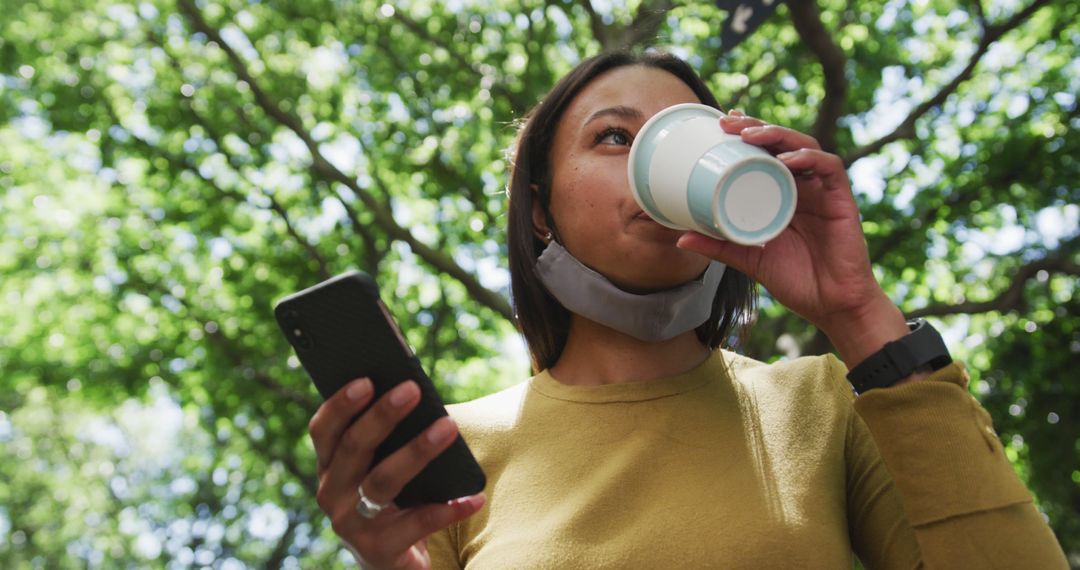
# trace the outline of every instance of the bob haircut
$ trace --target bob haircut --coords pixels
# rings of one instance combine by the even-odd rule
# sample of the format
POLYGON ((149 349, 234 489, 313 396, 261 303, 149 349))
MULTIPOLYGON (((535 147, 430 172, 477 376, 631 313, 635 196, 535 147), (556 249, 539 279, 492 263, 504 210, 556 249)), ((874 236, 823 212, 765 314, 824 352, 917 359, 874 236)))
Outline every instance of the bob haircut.
MULTIPOLYGON (((637 54, 620 51, 600 54, 583 61, 559 81, 545 97, 523 119, 511 157, 511 175, 509 187, 508 248, 513 308, 519 328, 524 336, 536 371, 553 367, 565 347, 570 325, 570 312, 551 296, 535 274, 534 263, 547 244, 535 235, 532 216, 533 201, 538 199, 547 215, 547 223, 556 237, 558 232, 549 210, 552 172, 550 155, 559 121, 575 97, 593 80, 606 72, 620 67, 637 65, 660 69, 673 74, 689 86, 703 104, 720 109, 719 103, 693 69, 678 57, 662 53, 637 54)), ((718 288, 708 320, 694 330, 700 342, 715 349, 738 329, 738 333, 755 307, 756 295, 754 282, 744 274, 728 267, 718 288)))

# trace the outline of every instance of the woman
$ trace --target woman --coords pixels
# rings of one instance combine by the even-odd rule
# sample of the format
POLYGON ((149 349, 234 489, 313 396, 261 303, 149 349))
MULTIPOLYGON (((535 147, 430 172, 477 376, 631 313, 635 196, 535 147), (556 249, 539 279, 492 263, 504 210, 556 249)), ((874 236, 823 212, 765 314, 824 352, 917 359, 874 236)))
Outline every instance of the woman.
POLYGON ((372 404, 370 381, 360 379, 322 405, 309 426, 319 461, 319 505, 332 518, 335 530, 366 565, 378 568, 850 567, 852 551, 870 568, 955 567, 1067 567, 1060 548, 1003 454, 987 414, 967 392, 965 370, 942 354, 892 379, 883 371, 877 387, 854 400, 844 365, 865 377, 887 343, 894 348, 933 331, 913 332, 873 278, 846 172, 838 157, 821 151, 812 137, 733 112, 720 121, 723 129, 774 153, 798 176, 799 207, 789 228, 763 248, 745 247, 668 229, 644 215, 631 196, 625 170, 629 146, 641 124, 663 108, 686 101, 720 107, 698 76, 681 60, 663 55, 604 54, 586 61, 560 81, 530 116, 518 138, 510 191, 510 258, 515 308, 538 375, 505 391, 455 407, 407 447, 368 470, 373 450, 419 399, 416 385, 405 383, 372 404), (843 361, 828 355, 767 365, 718 349, 753 307, 753 280, 767 288, 773 297, 829 334, 843 361), (488 475, 487 494, 402 511, 385 504, 461 430, 488 475), (620 316, 658 312, 666 316, 663 328, 620 316), (351 427, 348 419, 371 403, 370 409, 351 427))

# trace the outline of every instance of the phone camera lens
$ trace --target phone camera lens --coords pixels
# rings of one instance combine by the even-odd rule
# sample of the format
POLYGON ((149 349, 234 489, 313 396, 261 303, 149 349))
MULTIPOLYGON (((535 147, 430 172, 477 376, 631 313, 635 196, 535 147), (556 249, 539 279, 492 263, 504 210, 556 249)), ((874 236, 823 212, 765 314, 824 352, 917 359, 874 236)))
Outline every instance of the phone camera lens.
POLYGON ((299 315, 293 313, 287 314, 286 330, 290 331, 292 343, 298 348, 309 349, 313 347, 313 342, 309 335, 308 336, 299 321, 299 315))
POLYGON ((312 348, 313 344, 311 338, 304 334, 302 329, 294 326, 293 331, 294 342, 297 347, 307 349, 312 348))

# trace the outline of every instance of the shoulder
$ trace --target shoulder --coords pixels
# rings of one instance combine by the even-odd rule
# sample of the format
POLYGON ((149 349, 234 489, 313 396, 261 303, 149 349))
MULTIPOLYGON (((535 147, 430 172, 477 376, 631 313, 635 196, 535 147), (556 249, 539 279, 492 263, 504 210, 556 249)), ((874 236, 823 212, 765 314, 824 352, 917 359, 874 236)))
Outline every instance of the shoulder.
POLYGON ((764 363, 741 357, 734 358, 729 365, 731 382, 741 398, 745 411, 753 417, 761 436, 769 448, 792 460, 799 457, 808 462, 819 461, 833 451, 842 454, 850 422, 855 415, 853 405, 854 395, 846 379, 846 368, 834 355, 795 358, 771 363, 764 363))
POLYGON ((846 379, 847 370, 843 363, 831 354, 801 357, 766 363, 725 351, 732 382, 745 391, 753 394, 761 402, 800 400, 829 400, 837 403, 853 401, 854 395, 846 379))
POLYGON ((448 412, 457 425, 460 433, 467 443, 471 451, 487 473, 490 479, 497 474, 512 454, 514 436, 520 423, 521 410, 529 387, 527 380, 513 386, 474 400, 447 406, 448 412))
POLYGON ((447 409, 450 415, 464 433, 481 433, 507 430, 515 425, 525 394, 528 389, 529 381, 524 381, 517 384, 480 398, 466 402, 449 405, 447 409))

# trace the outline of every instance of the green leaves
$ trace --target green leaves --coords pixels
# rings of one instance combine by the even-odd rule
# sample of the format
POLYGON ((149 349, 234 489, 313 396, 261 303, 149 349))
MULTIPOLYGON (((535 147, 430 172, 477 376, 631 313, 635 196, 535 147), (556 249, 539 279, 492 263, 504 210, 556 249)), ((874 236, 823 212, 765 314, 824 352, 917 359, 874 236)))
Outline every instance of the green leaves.
MULTIPOLYGON (((1080 163, 1077 6, 1045 2, 985 8, 942 2, 820 2, 817 15, 784 6, 734 52, 721 54, 715 37, 725 16, 713 3, 466 2, 9 2, 0 23, 0 405, 0 566, 195 565, 234 558, 255 566, 322 566, 339 556, 339 547, 313 500, 314 464, 305 426, 319 401, 271 318, 274 300, 350 268, 371 272, 424 365, 450 402, 471 399, 526 378, 529 363, 511 323, 505 258, 506 156, 516 122, 576 62, 603 47, 661 45, 694 63, 725 106, 823 137, 849 164, 874 267, 889 295, 906 311, 939 317, 1023 474, 1067 549, 1075 552, 1077 475, 1059 465, 1076 458, 1077 433, 1067 379, 1080 347, 1075 301, 1080 163), (127 419, 181 417, 161 433, 127 419), (57 490, 75 485, 88 488, 85 499, 57 490), (158 455, 142 463, 133 450, 158 455)), ((828 351, 827 338, 767 298, 755 327, 739 350, 761 359, 828 351)))

